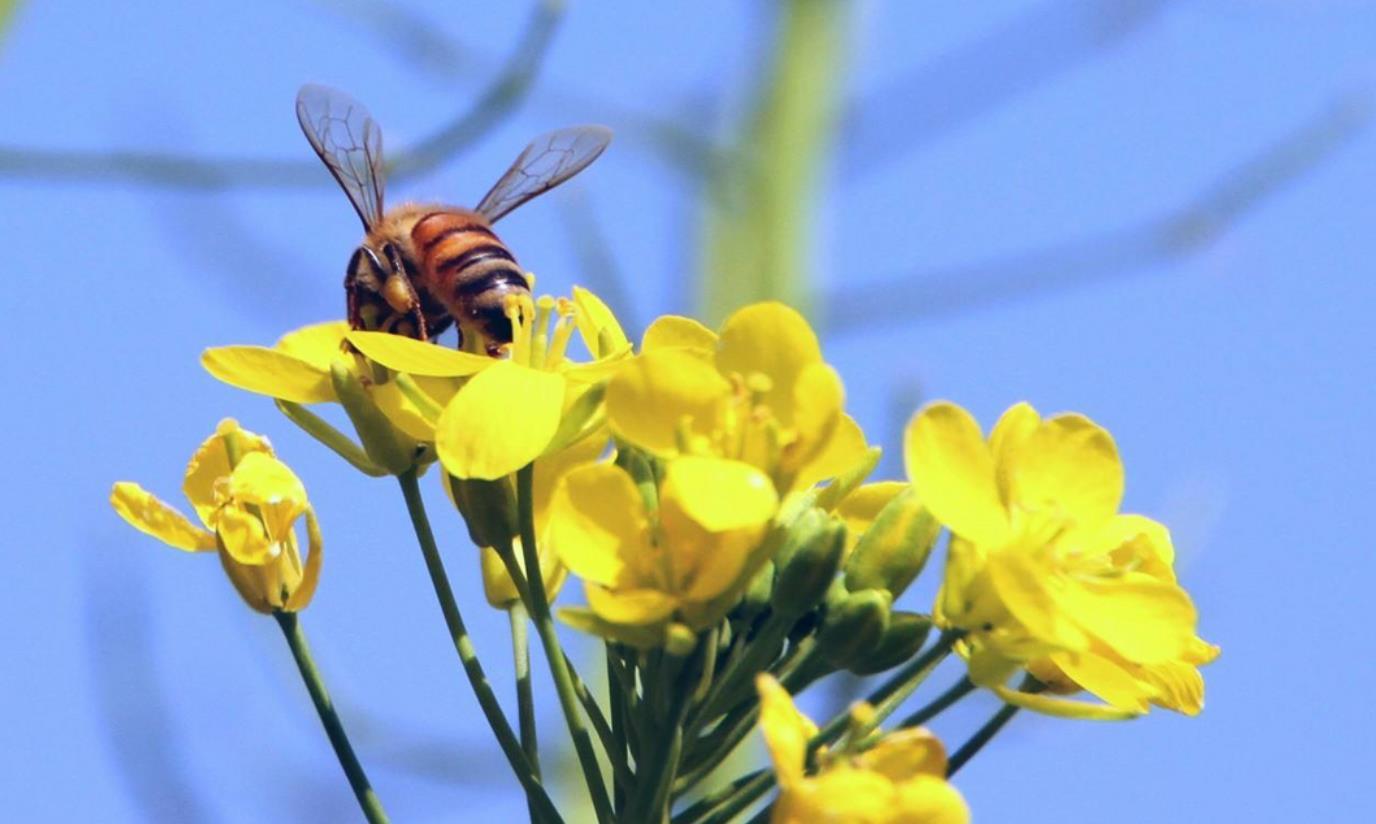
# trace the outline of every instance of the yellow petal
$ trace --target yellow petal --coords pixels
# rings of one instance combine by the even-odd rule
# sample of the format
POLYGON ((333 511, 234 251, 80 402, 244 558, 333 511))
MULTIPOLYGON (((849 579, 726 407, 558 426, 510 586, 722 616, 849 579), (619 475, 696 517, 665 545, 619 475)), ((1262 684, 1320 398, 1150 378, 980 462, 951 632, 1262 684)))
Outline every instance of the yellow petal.
POLYGON ((246 509, 231 505, 223 508, 215 515, 215 529, 224 552, 237 564, 252 566, 266 566, 280 554, 281 546, 269 537, 260 518, 246 509))
POLYGON ((324 403, 336 399, 328 372, 309 362, 273 349, 255 346, 226 346, 206 349, 201 356, 201 364, 215 378, 239 389, 300 404, 324 403))
POLYGON ((314 511, 308 508, 306 512, 306 519, 308 539, 308 554, 304 570, 299 581, 283 606, 286 611, 294 612, 305 608, 312 599, 317 587, 323 560, 323 538, 314 511))
POLYGON ((209 526, 213 514, 221 502, 216 500, 215 489, 217 480, 230 477, 231 469, 227 440, 233 440, 235 454, 241 461, 244 455, 256 452, 272 455, 271 445, 265 437, 241 428, 234 419, 225 419, 218 424, 215 432, 201 444, 188 463, 182 489, 204 524, 209 526))
POLYGON ((1155 687, 1155 694, 1152 698, 1152 703, 1191 716, 1199 714, 1203 710, 1204 696, 1204 682, 1201 674, 1195 666, 1182 662, 1167 662, 1143 668, 1141 677, 1155 687))
POLYGON ((212 550, 216 548, 215 535, 194 525, 183 514, 134 483, 128 482, 118 482, 112 489, 110 501, 116 512, 129 524, 175 548, 190 551, 203 551, 212 550))
POLYGON ((629 345, 629 341, 615 316, 602 300, 589 290, 576 286, 572 289, 575 308, 575 318, 580 336, 589 352, 596 358, 601 358, 626 349, 629 345))
POLYGON ((355 330, 348 334, 348 341, 372 361, 388 368, 418 376, 443 377, 455 377, 473 375, 498 362, 491 358, 451 349, 403 336, 382 332, 355 330))
POLYGON ((585 587, 588 605, 600 618, 613 624, 642 626, 662 622, 672 614, 678 605, 677 599, 666 593, 651 589, 611 590, 588 582, 585 587))
POLYGON ((401 389, 394 379, 382 384, 373 384, 369 389, 378 408, 392 425, 414 440, 424 442, 432 442, 435 438, 435 424, 401 389))
POLYGON ((1063 573, 1048 563, 1040 561, 1021 546, 990 554, 985 567, 994 595, 1034 638, 1051 645, 1074 650, 1088 649, 1089 638, 1081 628, 1078 614, 1066 609, 1059 594, 1062 589, 1073 585, 1063 573))
POLYGON ((808 742, 818 731, 816 726, 796 708, 791 696, 783 686, 770 675, 762 674, 756 677, 756 686, 760 699, 759 725, 772 758, 780 787, 787 789, 795 785, 803 779, 808 742))
POLYGON ((1175 582, 1173 566, 1175 554, 1169 530, 1162 524, 1144 516, 1132 514, 1120 514, 1108 519, 1087 541, 1087 545, 1079 548, 1089 554, 1109 554, 1115 569, 1139 571, 1165 581, 1175 582))
POLYGON ((308 504, 304 485, 288 466, 274 457, 261 452, 251 452, 243 457, 230 476, 229 493, 237 505, 251 505, 256 507, 271 541, 281 541, 290 533, 296 519, 305 512, 308 504))
POLYGON ((898 730, 883 737, 879 743, 856 758, 856 767, 880 773, 897 782, 921 774, 938 777, 944 779, 947 768, 946 749, 935 735, 925 728, 898 730))
POLYGON ((613 624, 602 619, 589 609, 564 607, 558 611, 559 618, 565 623, 576 629, 602 638, 627 644, 638 649, 647 650, 661 646, 665 637, 661 626, 640 626, 613 624))
POLYGON ((683 456, 669 461, 661 490, 661 498, 675 501, 685 514, 708 532, 719 532, 761 525, 773 517, 778 505, 777 495, 769 478, 757 469, 742 462, 711 457, 683 456))
POLYGON ((436 426, 436 448, 443 466, 456 477, 494 480, 516 471, 540 456, 557 430, 564 402, 565 380, 554 373, 543 372, 508 361, 495 361, 493 365, 476 375, 457 393, 441 415, 436 426))
POLYGON ((315 324, 295 330, 285 335, 274 345, 274 349, 313 365, 324 372, 328 372, 331 363, 340 357, 343 347, 343 342, 349 331, 349 324, 345 321, 340 320, 315 324))
POLYGON ((1004 687, 1000 687, 993 690, 1004 702, 1021 708, 1056 717, 1085 720, 1116 721, 1127 720, 1140 716, 1142 712, 1134 712, 1102 704, 1070 700, 1043 693, 1032 694, 1004 687))
POLYGON ((991 432, 989 440, 990 450, 994 458, 999 489, 1002 498, 1006 505, 1011 499, 1009 472, 1014 463, 1012 458, 1032 434, 1040 427, 1041 418, 1034 408, 1026 402, 1020 402, 1009 408, 1000 418, 991 432))
POLYGON ((836 509, 836 513, 845 523, 849 532, 855 537, 864 533, 874 521, 882 509, 898 494, 910 485, 900 481, 881 481, 860 486, 844 499, 836 509))
POLYGON ((1060 653, 1049 656, 1054 664, 1075 684, 1112 706, 1125 711, 1139 714, 1148 711, 1148 701, 1155 693, 1155 689, 1113 660, 1090 652, 1060 653))
POLYGON ((717 369, 724 375, 738 374, 747 379, 754 375, 762 375, 768 378, 769 388, 762 396, 762 400, 784 427, 794 426, 799 378, 805 367, 822 361, 820 346, 815 334, 801 314, 782 303, 764 302, 747 306, 731 315, 722 327, 716 358, 717 369))
POLYGON ((936 518, 954 533, 983 545, 996 545, 1004 540, 1008 531, 1008 519, 998 492, 992 454, 983 439, 977 422, 966 410, 947 402, 937 402, 927 406, 912 418, 905 432, 905 459, 908 475, 919 495, 936 518))
POLYGON ((1066 413, 1047 420, 1023 441, 1016 453, 1010 456, 1009 477, 1010 501, 1029 509, 1052 509, 1064 512, 1082 526, 1098 524, 1115 514, 1122 498, 1124 483, 1123 471, 1114 442, 1108 432, 1084 416, 1066 413))
POLYGON ((642 340, 641 351, 648 352, 653 350, 679 348, 710 355, 715 348, 718 340, 716 333, 694 319, 673 315, 658 317, 646 330, 642 340))
POLYGON ((649 529, 640 494, 629 476, 613 464, 584 465, 570 470, 555 490, 550 506, 549 541, 565 565, 586 581, 610 585, 619 581, 631 561, 650 552, 649 529))
POLYGON ((1057 606, 1101 642, 1129 661, 1148 664, 1178 659, 1193 643, 1196 613, 1188 595, 1177 585, 1136 572, 1108 579, 1075 578, 1056 591, 1057 606))
POLYGON ((943 778, 922 774, 897 784, 897 802, 893 821, 918 822, 925 824, 968 824, 971 818, 968 806, 957 789, 943 778))
POLYGON ((820 482, 836 478, 850 471, 863 462, 869 460, 869 449, 863 431, 854 419, 843 413, 821 447, 797 471, 790 489, 807 489, 820 482))
POLYGON ((608 383, 605 401, 609 423, 618 435, 647 450, 662 455, 672 454, 677 451, 677 435, 685 422, 693 434, 706 436, 715 429, 720 407, 730 397, 731 385, 712 367, 685 350, 665 349, 642 354, 624 363, 608 383))

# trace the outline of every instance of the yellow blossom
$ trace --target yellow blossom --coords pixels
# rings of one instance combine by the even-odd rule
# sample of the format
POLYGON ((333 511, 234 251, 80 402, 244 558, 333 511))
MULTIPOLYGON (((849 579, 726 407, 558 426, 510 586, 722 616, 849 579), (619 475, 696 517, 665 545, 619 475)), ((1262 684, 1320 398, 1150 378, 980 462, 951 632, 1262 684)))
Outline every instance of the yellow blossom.
POLYGON ((573 301, 543 297, 537 303, 524 296, 512 296, 508 309, 514 336, 503 360, 484 358, 393 335, 365 332, 351 332, 347 339, 377 364, 412 375, 467 380, 439 405, 442 409, 430 425, 439 458, 446 470, 455 477, 491 480, 509 475, 540 457, 582 438, 600 423, 601 382, 615 363, 629 352, 630 345, 610 312, 591 292, 575 288, 573 301), (577 330, 595 359, 588 363, 574 363, 565 356, 573 331, 577 330))
POLYGON ((823 360, 817 337, 800 313, 780 303, 767 302, 750 305, 729 316, 718 334, 690 319, 673 316, 658 318, 645 333, 641 353, 619 369, 608 384, 606 401, 609 424, 619 437, 662 458, 682 454, 709 454, 748 462, 768 474, 783 495, 843 473, 865 458, 866 446, 860 428, 843 412, 844 391, 837 373, 823 360))
POLYGON ((183 488, 204 529, 133 482, 118 482, 113 489, 110 500, 117 513, 134 527, 176 548, 191 552, 217 551, 228 577, 249 606, 262 613, 299 611, 310 602, 317 584, 322 558, 320 532, 303 486, 292 470, 276 458, 266 438, 240 428, 236 422, 227 418, 198 449, 187 466, 183 488), (304 517, 310 550, 303 565, 299 552, 295 525, 304 517))
POLYGON ((1044 420, 1025 402, 1007 410, 986 441, 974 419, 959 406, 939 401, 915 414, 906 431, 905 454, 909 477, 928 508, 952 533, 946 573, 933 617, 944 626, 968 631, 963 645, 973 681, 996 691, 1006 701, 1043 712, 1082 717, 1122 717, 1147 711, 1150 702, 1193 714, 1202 705, 1202 682, 1196 668, 1218 652, 1195 635, 1196 612, 1188 596, 1174 579, 1172 546, 1165 526, 1142 516, 1117 513, 1124 486, 1122 467, 1111 435, 1084 416, 1066 413, 1044 420), (1050 694, 1080 687, 1106 702, 1106 707, 1009 690, 1004 684, 1020 666, 1046 678, 1050 694))
POLYGON ((771 819, 774 824, 808 824, 812 822, 847 822, 851 824, 969 824, 969 810, 959 792, 946 781, 947 756, 939 740, 925 729, 907 729, 888 734, 870 749, 855 754, 819 752, 817 774, 806 775, 808 741, 817 734, 817 727, 796 708, 789 693, 770 675, 760 675, 756 682, 761 704, 759 723, 774 765, 780 791, 771 819))
MULTIPOLYGON (((272 347, 238 345, 207 348, 201 357, 202 366, 214 377, 237 388, 296 404, 314 404, 340 401, 330 374, 332 365, 341 364, 362 380, 373 402, 394 426, 411 438, 423 442, 434 441, 434 421, 393 381, 375 381, 358 358, 345 351, 344 342, 351 330, 344 320, 310 325, 286 334, 272 347)), ((454 376, 474 374, 492 363, 490 359, 380 332, 354 333, 363 336, 376 347, 385 349, 393 341, 406 341, 425 347, 431 369, 418 369, 414 374, 423 391, 437 403, 447 401, 459 387, 454 376)))
POLYGON ((629 474, 614 464, 583 465, 568 472, 555 490, 548 532, 550 543, 566 566, 584 580, 589 610, 563 610, 563 618, 577 627, 640 646, 661 644, 666 626, 678 621, 697 631, 713 625, 738 598, 749 578, 766 559, 761 556, 761 540, 778 506, 777 496, 766 475, 742 462, 712 457, 683 456, 667 461, 654 512, 647 511, 645 500, 629 474))

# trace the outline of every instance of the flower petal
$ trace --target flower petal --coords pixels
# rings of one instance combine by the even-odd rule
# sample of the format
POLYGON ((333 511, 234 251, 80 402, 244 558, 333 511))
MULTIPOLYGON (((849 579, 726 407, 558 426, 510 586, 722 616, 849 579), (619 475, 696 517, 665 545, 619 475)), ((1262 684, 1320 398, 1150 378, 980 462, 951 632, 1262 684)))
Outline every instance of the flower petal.
POLYGON ((206 349, 201 356, 202 366, 215 378, 239 389, 300 404, 325 403, 336 399, 328 370, 292 355, 272 349, 256 346, 226 346, 206 349))
POLYGON ((820 482, 833 479, 853 470, 862 463, 869 460, 869 449, 863 431, 854 419, 843 413, 839 417, 825 441, 797 471, 790 489, 795 490, 807 489, 820 482))
POLYGON ((621 326, 610 309, 603 301, 590 291, 576 285, 572 290, 576 324, 580 335, 587 349, 594 357, 599 359, 629 348, 629 342, 621 326))
POLYGON ((371 360, 388 368, 418 376, 441 377, 453 377, 473 375, 498 362, 492 358, 452 349, 400 335, 374 331, 354 330, 346 338, 361 352, 371 360))
POLYGON ((956 534, 982 545, 996 545, 1004 540, 1008 532, 1008 518, 997 489, 993 456, 983 440, 978 424, 966 410, 948 402, 935 402, 927 406, 913 417, 905 432, 905 460, 908 475, 919 495, 936 518, 956 534))
POLYGON ((809 740, 818 732, 817 726, 798 710, 787 690, 770 675, 762 674, 756 677, 756 686, 760 700, 759 726, 771 755, 780 787, 787 789, 801 782, 804 777, 804 770, 809 740))
POLYGON ((798 380, 805 367, 822 361, 821 351, 816 335, 801 314, 786 305, 776 302, 762 302, 742 308, 728 318, 722 328, 716 356, 717 369, 724 375, 738 374, 747 379, 754 375, 762 375, 768 379, 768 390, 762 393, 762 400, 784 427, 795 425, 798 380))
POLYGON ((680 348, 708 355, 714 351, 718 340, 716 333, 697 321, 686 317, 669 315, 657 318, 646 330, 642 339, 641 352, 647 352, 660 349, 680 348))
POLYGON ((296 520, 309 507, 303 483, 286 464, 272 456, 261 452, 252 452, 242 457, 230 476, 229 493, 237 506, 250 505, 256 507, 271 541, 282 541, 291 531, 296 520))
POLYGON ((671 616, 679 603, 672 595, 653 589, 611 590, 592 583, 586 583, 585 590, 589 606, 600 618, 613 624, 642 626, 661 622, 671 616))
POLYGON ((1056 589, 1057 606, 1102 643, 1131 662, 1149 664, 1179 659, 1195 640, 1196 611, 1188 595, 1177 584, 1162 581, 1141 573, 1129 573, 1118 577, 1104 579, 1079 577, 1067 580, 1067 585, 1056 589))
POLYGON ((917 775, 935 776, 944 779, 947 769, 947 757, 943 744, 935 735, 925 728, 910 728, 897 730, 885 736, 872 748, 862 753, 856 760, 856 766, 882 774, 896 782, 901 782, 917 775))
POLYGON ((456 477, 494 480, 516 471, 540 456, 557 430, 563 407, 565 382, 559 375, 522 366, 509 361, 494 361, 492 365, 476 375, 456 394, 437 421, 435 439, 438 455, 444 467, 456 477))
POLYGON ((308 508, 305 514, 306 518, 308 541, 308 553, 305 566, 299 581, 283 606, 284 610, 294 612, 305 608, 311 601, 317 587, 323 560, 323 538, 314 511, 308 508))
POLYGON ((926 824, 969 824, 971 817, 969 808, 959 791, 943 777, 921 774, 897 785, 897 800, 894 821, 922 822, 926 824))
POLYGON ((642 499, 631 478, 618 467, 608 464, 593 464, 569 470, 555 490, 550 505, 549 541, 560 558, 573 572, 589 582, 611 585, 619 581, 630 562, 649 553, 649 524, 644 513, 642 499))
POLYGON ((1003 687, 998 687, 993 690, 1004 702, 1018 707, 1054 717, 1085 720, 1112 721, 1128 720, 1140 716, 1144 712, 1136 712, 1097 703, 1070 700, 1043 693, 1034 694, 1003 687))
POLYGON ((1112 659, 1089 652, 1057 653, 1049 657, 1072 682, 1115 708, 1138 714, 1145 713, 1149 709, 1148 701, 1155 693, 1154 688, 1112 659))
POLYGON ((116 512, 129 524, 175 548, 195 552, 213 550, 216 546, 214 534, 198 527, 177 510, 154 496, 136 484, 129 482, 120 482, 115 484, 111 492, 110 501, 116 512))
POLYGON ((281 352, 313 365, 324 372, 328 372, 331 363, 340 357, 344 340, 350 329, 348 322, 340 320, 310 325, 290 332, 280 338, 273 348, 281 352))
POLYGON ((730 397, 731 385, 710 365, 685 350, 665 349, 645 353, 625 362, 608 383, 605 401, 609 423, 618 435, 647 450, 662 455, 675 454, 680 427, 685 421, 693 434, 707 436, 715 428, 720 407, 730 397))
POLYGON ((757 469, 742 462, 712 457, 682 456, 668 462, 660 494, 662 499, 673 500, 690 519, 709 532, 722 532, 761 525, 772 518, 778 506, 778 497, 769 478, 757 469))
POLYGON ((989 440, 990 450, 994 458, 1000 494, 1006 507, 1011 500, 1009 472, 1013 464, 1012 457, 1041 425, 1041 418, 1034 408, 1026 402, 1019 402, 1004 412, 991 432, 989 440))
POLYGON ((237 457, 240 461, 245 455, 256 452, 272 455, 271 445, 265 437, 241 428, 234 419, 224 419, 217 426, 216 431, 201 444, 188 463, 182 488, 185 495, 192 504, 203 523, 210 527, 213 514, 222 502, 216 499, 216 482, 231 475, 230 457, 225 442, 232 439, 237 457))
POLYGON ((1108 432, 1086 417, 1076 414, 1063 414, 1047 420, 1023 441, 1015 453, 1009 456, 1008 474, 1010 501, 1027 509, 1058 509, 1073 518, 1076 524, 1083 526, 1097 525, 1116 513, 1123 494, 1124 472, 1113 440, 1108 432))

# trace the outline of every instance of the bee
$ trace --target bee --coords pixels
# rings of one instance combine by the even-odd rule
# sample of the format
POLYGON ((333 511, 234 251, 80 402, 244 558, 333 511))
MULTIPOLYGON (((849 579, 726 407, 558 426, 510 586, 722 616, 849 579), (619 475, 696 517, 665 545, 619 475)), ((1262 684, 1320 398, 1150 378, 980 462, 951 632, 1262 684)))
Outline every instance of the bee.
POLYGON ((349 323, 353 329, 381 330, 430 342, 452 325, 458 325, 459 346, 497 356, 513 336, 506 308, 508 295, 529 293, 529 282, 508 247, 493 232, 492 225, 518 207, 573 177, 596 159, 611 141, 611 130, 601 126, 570 127, 545 134, 528 145, 473 209, 433 203, 407 203, 384 212, 385 166, 380 128, 363 106, 342 91, 309 84, 299 91, 295 105, 298 121, 311 146, 343 190, 363 223, 366 236, 349 260, 344 283, 349 323))

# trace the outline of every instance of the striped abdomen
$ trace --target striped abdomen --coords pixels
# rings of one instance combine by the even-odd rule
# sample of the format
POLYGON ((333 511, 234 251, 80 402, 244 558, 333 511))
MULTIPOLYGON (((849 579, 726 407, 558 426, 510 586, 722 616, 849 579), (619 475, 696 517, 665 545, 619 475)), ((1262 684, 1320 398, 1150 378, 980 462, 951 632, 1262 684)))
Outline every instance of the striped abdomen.
POLYGON ((528 291, 527 282, 510 251, 494 234, 487 219, 474 211, 456 209, 427 213, 412 229, 412 241, 418 258, 426 291, 445 306, 458 325, 462 336, 477 334, 485 341, 490 352, 511 340, 511 325, 505 314, 505 299, 508 294, 528 291))

